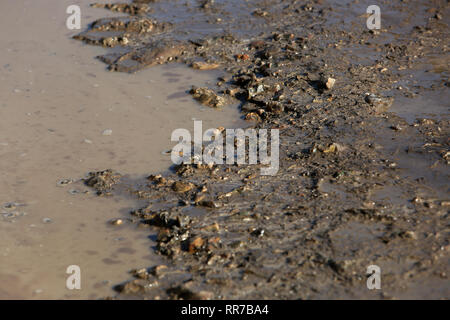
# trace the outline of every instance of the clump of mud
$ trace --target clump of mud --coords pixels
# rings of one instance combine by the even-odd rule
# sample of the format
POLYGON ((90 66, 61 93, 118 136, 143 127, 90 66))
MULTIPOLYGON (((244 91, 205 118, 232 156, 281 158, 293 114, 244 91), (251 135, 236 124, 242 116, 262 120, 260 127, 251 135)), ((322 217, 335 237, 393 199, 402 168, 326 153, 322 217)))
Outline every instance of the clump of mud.
POLYGON ((92 7, 97 8, 104 8, 112 11, 117 12, 125 13, 131 15, 138 15, 146 13, 150 11, 150 7, 145 3, 140 2, 130 4, 126 3, 107 4, 97 3, 95 3, 91 5, 92 7))
POLYGON ((98 195, 109 195, 112 187, 120 181, 121 175, 115 172, 110 169, 98 172, 90 172, 84 182, 86 185, 96 190, 98 195))

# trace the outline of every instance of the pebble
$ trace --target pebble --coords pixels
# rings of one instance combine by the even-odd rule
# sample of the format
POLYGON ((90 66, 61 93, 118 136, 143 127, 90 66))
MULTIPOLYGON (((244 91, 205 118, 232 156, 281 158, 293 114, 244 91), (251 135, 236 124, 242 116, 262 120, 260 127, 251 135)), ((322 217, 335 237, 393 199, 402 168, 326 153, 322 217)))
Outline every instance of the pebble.
POLYGON ((367 94, 365 98, 365 101, 370 104, 373 105, 381 102, 382 100, 381 98, 372 93, 368 94, 367 94))
POLYGON ((105 129, 102 134, 104 136, 108 136, 112 135, 112 130, 110 129, 105 129))
POLYGON ((199 236, 196 237, 190 241, 188 249, 189 253, 194 253, 204 245, 205 243, 204 239, 203 239, 199 236))
POLYGON ((172 186, 172 189, 177 192, 182 193, 187 192, 193 189, 194 187, 195 186, 191 183, 187 183, 179 181, 175 182, 174 183, 172 186))
POLYGON ((211 70, 216 69, 221 65, 214 63, 198 62, 194 62, 192 65, 193 68, 199 70, 211 70))
POLYGON ((150 273, 159 278, 162 277, 167 270, 169 268, 165 265, 156 265, 158 266, 154 266, 150 271, 150 273))
POLYGON ((72 183, 74 181, 71 179, 62 179, 58 181, 57 184, 57 185, 62 186, 67 185, 72 183))
POLYGON ((123 224, 123 220, 121 219, 114 219, 109 222, 113 225, 117 225, 115 226, 121 225, 123 224))
POLYGON ((336 81, 336 79, 332 78, 328 78, 325 84, 326 88, 328 89, 332 89, 336 81))
POLYGON ((52 221, 53 220, 49 218, 45 218, 42 220, 44 224, 45 222, 46 224, 54 222, 52 221))

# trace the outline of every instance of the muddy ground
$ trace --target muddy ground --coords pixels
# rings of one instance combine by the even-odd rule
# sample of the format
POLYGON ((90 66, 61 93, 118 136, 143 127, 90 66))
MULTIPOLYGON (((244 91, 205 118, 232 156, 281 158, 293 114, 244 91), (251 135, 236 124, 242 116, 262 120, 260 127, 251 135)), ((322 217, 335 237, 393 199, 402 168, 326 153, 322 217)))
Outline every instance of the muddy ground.
POLYGON ((361 1, 275 1, 150 1, 141 0, 104 8, 124 12, 129 16, 99 20, 75 38, 92 44, 110 47, 110 53, 100 57, 111 71, 133 72, 162 63, 186 63, 194 68, 223 70, 223 74, 212 88, 186 88, 202 103, 216 107, 239 100, 243 118, 254 128, 280 129, 280 168, 276 176, 260 176, 260 165, 181 165, 162 175, 154 173, 144 180, 130 181, 112 170, 91 173, 85 182, 102 196, 129 197, 147 201, 147 206, 130 210, 130 215, 115 223, 134 223, 149 230, 149 238, 157 244, 152 249, 165 257, 165 265, 139 266, 130 272, 134 278, 116 286, 117 298, 180 299, 201 299, 450 298, 448 277, 449 255, 449 194, 448 185, 449 143, 448 92, 449 52, 448 22, 449 6, 448 1, 379 1, 382 17, 380 30, 369 30, 366 25, 368 3, 361 1), (369 265, 379 265, 382 273, 382 290, 367 290, 366 270, 369 265), (404 108, 419 98, 425 99, 418 116, 407 112, 410 120, 391 110, 400 102, 404 108))

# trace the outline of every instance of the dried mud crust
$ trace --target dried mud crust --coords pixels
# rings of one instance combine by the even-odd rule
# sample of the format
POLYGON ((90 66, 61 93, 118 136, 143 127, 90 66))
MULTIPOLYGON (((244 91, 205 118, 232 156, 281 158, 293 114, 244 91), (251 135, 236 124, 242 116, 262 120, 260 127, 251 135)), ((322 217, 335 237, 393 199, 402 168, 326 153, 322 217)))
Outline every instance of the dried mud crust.
MULTIPOLYGON (((173 12, 191 18, 200 16, 212 26, 220 25, 231 32, 210 32, 197 39, 196 22, 166 20, 155 24, 172 24, 171 31, 156 35, 150 31, 136 32, 121 53, 114 52, 102 58, 114 71, 136 71, 153 64, 171 61, 220 65, 225 72, 214 88, 192 88, 193 97, 207 103, 218 97, 240 100, 243 117, 252 121, 255 128, 280 129, 280 169, 276 176, 260 176, 260 165, 248 166, 226 165, 217 166, 181 165, 165 176, 153 175, 128 187, 136 198, 148 200, 148 206, 130 212, 134 221, 157 236, 155 251, 167 258, 167 264, 132 270, 133 279, 117 286, 118 298, 185 299, 240 299, 393 298, 397 297, 448 298, 449 218, 448 190, 438 190, 433 180, 411 177, 395 160, 380 140, 382 135, 394 145, 399 142, 397 153, 425 162, 441 175, 448 178, 449 144, 449 119, 419 119, 412 125, 388 112, 396 96, 414 97, 437 89, 448 93, 448 70, 429 81, 411 78, 412 70, 422 67, 427 56, 444 57, 448 54, 448 27, 439 17, 449 9, 446 1, 412 1, 409 5, 382 3, 384 9, 400 13, 402 33, 394 33, 396 26, 378 31, 370 31, 365 28, 365 18, 348 16, 335 8, 335 2, 313 1, 301 4, 297 1, 247 1, 242 10, 233 11, 220 1, 191 1, 192 6, 183 9, 177 1, 167 1, 173 8, 173 12), (373 264, 382 267, 382 290, 368 291, 366 285, 366 268, 373 264), (381 199, 375 196, 380 190, 393 196, 381 199), (353 21, 353 27, 340 21, 353 21), (154 49, 160 39, 162 48, 154 49)), ((102 193, 105 188, 112 193, 124 182, 108 183, 112 170, 91 175, 87 183, 102 193)), ((155 1, 150 19, 168 17, 158 11, 155 1)), ((242 1, 228 1, 237 6, 242 1)))

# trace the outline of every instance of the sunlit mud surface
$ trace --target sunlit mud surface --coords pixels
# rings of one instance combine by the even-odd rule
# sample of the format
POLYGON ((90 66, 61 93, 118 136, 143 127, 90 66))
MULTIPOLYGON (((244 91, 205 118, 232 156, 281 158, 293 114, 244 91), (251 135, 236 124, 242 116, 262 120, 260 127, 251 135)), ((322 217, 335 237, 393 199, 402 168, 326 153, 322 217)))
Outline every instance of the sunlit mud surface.
POLYGON ((68 33, 64 24, 66 0, 52 6, 52 12, 25 1, 2 3, 3 24, 16 27, 17 32, 0 31, 4 45, 0 52, 1 65, 0 154, 2 232, 1 297, 196 299, 448 298, 449 234, 449 120, 448 1, 379 1, 382 14, 381 30, 366 29, 366 9, 372 1, 220 0, 153 1, 133 0, 108 8, 89 8, 83 0, 83 29, 68 33), (202 119, 205 127, 250 127, 280 130, 280 168, 275 176, 260 176, 260 165, 179 165, 169 171, 170 132, 177 127, 192 130, 192 119, 202 119), (76 293, 65 290, 65 268, 72 264, 81 265, 84 289, 76 293), (378 265, 382 271, 382 290, 367 290, 367 266, 378 265), (89 172, 90 189, 79 181, 69 184, 89 172), (124 220, 119 227, 107 223, 114 217, 124 220))
MULTIPOLYGON (((135 225, 112 226, 107 222, 114 218, 122 218, 137 204, 122 198, 120 202, 98 197, 79 182, 67 184, 63 179, 79 180, 87 172, 102 169, 106 165, 126 174, 142 175, 167 170, 171 164, 170 157, 164 153, 171 148, 170 133, 177 128, 193 129, 193 118, 203 120, 204 127, 239 126, 239 115, 236 105, 217 110, 206 108, 194 101, 187 92, 191 85, 204 85, 217 78, 215 71, 196 72, 183 65, 159 66, 134 75, 105 72, 105 64, 91 57, 105 52, 103 48, 86 46, 70 37, 80 31, 66 29, 66 8, 73 1, 54 1, 8 0, 0 3, 0 261, 0 298, 98 298, 112 293, 112 285, 123 280, 132 267, 156 263, 160 260, 150 249, 152 244, 146 233, 133 231, 135 225), (66 287, 66 268, 70 265, 80 265, 82 275, 82 290, 69 291, 66 287)), ((117 15, 87 6, 92 1, 76 1, 81 4, 83 29, 94 18, 117 15)))

